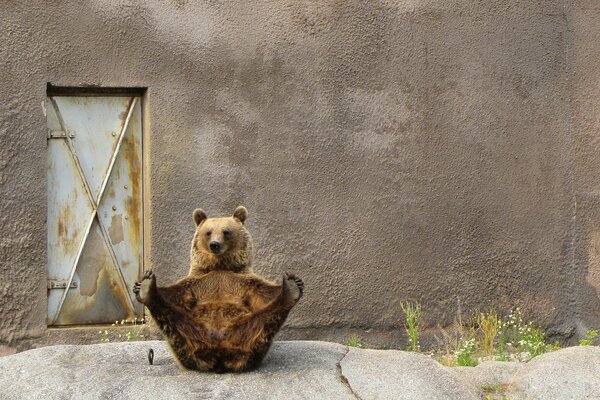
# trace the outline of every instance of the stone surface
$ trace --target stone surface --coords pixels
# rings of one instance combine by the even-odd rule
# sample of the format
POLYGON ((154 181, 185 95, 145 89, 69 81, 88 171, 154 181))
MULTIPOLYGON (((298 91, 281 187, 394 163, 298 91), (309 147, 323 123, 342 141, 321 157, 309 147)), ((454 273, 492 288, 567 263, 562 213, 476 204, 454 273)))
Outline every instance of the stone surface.
POLYGON ((71 87, 145 87, 144 110, 145 268, 154 268, 161 284, 174 282, 188 271, 193 209, 201 206, 211 215, 230 213, 240 203, 250 209, 249 228, 255 239, 257 271, 275 279, 286 269, 297 273, 306 283, 306 295, 292 313, 282 337, 346 339, 353 330, 366 328, 361 335, 371 343, 397 345, 402 342, 400 301, 420 299, 424 306, 423 329, 450 326, 458 312, 491 306, 503 311, 517 305, 557 335, 568 337, 600 325, 600 117, 600 68, 600 7, 595 0, 491 1, 453 0, 235 1, 45 1, 0 1, 0 213, 0 344, 14 347, 24 340, 37 341, 46 334, 47 260, 46 193, 46 121, 43 108, 47 83, 71 87))
POLYGON ((507 392, 510 399, 594 399, 600 397, 600 347, 569 348, 541 356, 526 364, 486 362, 475 368, 447 368, 425 355, 391 350, 364 350, 326 342, 297 341, 293 342, 276 342, 261 367, 256 371, 238 374, 203 373, 183 370, 175 363, 164 342, 160 341, 141 342, 50 346, 0 358, 0 398, 9 400, 26 399, 118 399, 139 398, 150 395, 154 398, 183 399, 362 399, 449 399, 453 400, 480 399, 484 394, 482 388, 501 384, 501 394, 507 392), (155 351, 154 365, 148 365, 147 354, 149 347, 155 351))
POLYGON ((527 399, 532 400, 565 399, 577 400, 592 399, 600 399, 600 347, 592 346, 572 347, 538 356, 528 363, 522 372, 517 375, 509 388, 508 395, 509 399, 527 399))
POLYGON ((391 350, 364 350, 351 348, 340 364, 342 373, 355 395, 362 399, 404 399, 408 400, 421 399, 481 399, 480 391, 464 383, 454 372, 427 356, 414 353, 391 350))
POLYGON ((225 374, 203 373, 182 370, 175 364, 163 341, 116 343, 82 346, 55 346, 32 350, 15 355, 0 358, 0 387, 11 388, 0 395, 4 399, 127 399, 142 398, 149 395, 164 399, 259 399, 263 398, 282 399, 353 399, 351 393, 340 381, 336 365, 346 352, 345 346, 327 343, 295 342, 275 343, 263 365, 258 371, 241 374, 225 374), (149 347, 155 351, 154 365, 148 365, 147 354, 149 347))
POLYGON ((452 370, 461 378, 479 388, 486 386, 492 386, 499 385, 504 387, 508 387, 519 373, 520 373, 526 368, 526 364, 514 362, 485 361, 475 367, 453 367, 452 370))

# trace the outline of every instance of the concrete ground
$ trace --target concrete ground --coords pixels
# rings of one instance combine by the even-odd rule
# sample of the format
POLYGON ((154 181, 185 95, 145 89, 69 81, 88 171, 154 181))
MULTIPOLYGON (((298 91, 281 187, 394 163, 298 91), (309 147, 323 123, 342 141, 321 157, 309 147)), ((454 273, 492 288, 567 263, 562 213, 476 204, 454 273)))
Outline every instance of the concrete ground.
POLYGON ((276 342, 259 370, 242 374, 220 374, 185 371, 176 366, 163 341, 52 346, 28 351, 0 358, 0 397, 4 399, 104 399, 154 398, 183 399, 475 399, 490 398, 527 399, 600 399, 600 347, 573 347, 542 355, 528 363, 486 362, 477 367, 445 367, 425 355, 391 350, 363 350, 332 343, 301 341, 276 342), (149 364, 147 354, 150 347, 155 351, 154 365, 149 364))

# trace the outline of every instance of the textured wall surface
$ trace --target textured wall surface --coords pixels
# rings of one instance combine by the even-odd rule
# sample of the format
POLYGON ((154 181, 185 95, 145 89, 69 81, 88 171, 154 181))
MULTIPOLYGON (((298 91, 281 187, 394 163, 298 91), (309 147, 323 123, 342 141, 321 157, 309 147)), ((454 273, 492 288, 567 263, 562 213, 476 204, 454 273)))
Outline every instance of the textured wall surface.
POLYGON ((567 55, 570 74, 569 96, 570 100, 569 131, 568 135, 572 138, 570 147, 573 155, 572 178, 574 182, 573 205, 573 231, 572 235, 573 253, 569 274, 573 276, 572 290, 573 318, 577 331, 580 333, 590 326, 595 327, 600 326, 600 97, 600 71, 592 65, 600 59, 600 3, 588 0, 570 3, 568 10, 570 25, 567 55))
POLYGON ((146 266, 155 268, 161 284, 172 283, 188 271, 193 208, 202 207, 211 215, 230 214, 239 203, 250 209, 249 226, 255 240, 257 271, 275 279, 284 271, 295 271, 306 280, 306 295, 290 317, 285 337, 345 340, 350 332, 358 332, 375 342, 393 344, 402 340, 401 301, 416 300, 423 304, 426 328, 451 325, 459 312, 491 306, 503 311, 517 305, 549 328, 550 333, 566 338, 600 323, 600 73, 600 7, 595 0, 497 1, 267 1, 263 2, 159 1, 0 2, 0 78, 3 96, 0 106, 0 344, 10 345, 46 335, 46 123, 42 108, 47 83, 60 86, 146 87, 146 266))

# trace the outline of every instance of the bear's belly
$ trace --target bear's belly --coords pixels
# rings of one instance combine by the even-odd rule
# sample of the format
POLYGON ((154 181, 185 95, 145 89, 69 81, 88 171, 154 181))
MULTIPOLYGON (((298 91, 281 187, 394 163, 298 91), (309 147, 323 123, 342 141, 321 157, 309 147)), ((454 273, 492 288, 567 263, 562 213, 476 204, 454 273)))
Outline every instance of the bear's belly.
POLYGON ((202 358, 208 357, 213 362, 226 362, 229 358, 229 353, 232 351, 239 353, 241 337, 246 336, 239 329, 238 324, 252 315, 252 312, 245 306, 239 303, 221 302, 206 302, 198 304, 193 312, 193 319, 195 324, 203 329, 206 333, 205 342, 203 342, 203 351, 207 351, 202 358))
POLYGON ((214 329, 218 331, 228 328, 234 323, 251 315, 252 313, 250 309, 244 304, 236 302, 231 302, 214 301, 210 302, 205 302, 197 304, 193 311, 193 318, 198 324, 203 326, 209 330, 214 329))
POLYGON ((251 312, 250 308, 242 302, 222 301, 206 301, 197 304, 194 308, 193 313, 195 315, 199 314, 206 315, 212 315, 224 317, 232 316, 239 316, 251 312))

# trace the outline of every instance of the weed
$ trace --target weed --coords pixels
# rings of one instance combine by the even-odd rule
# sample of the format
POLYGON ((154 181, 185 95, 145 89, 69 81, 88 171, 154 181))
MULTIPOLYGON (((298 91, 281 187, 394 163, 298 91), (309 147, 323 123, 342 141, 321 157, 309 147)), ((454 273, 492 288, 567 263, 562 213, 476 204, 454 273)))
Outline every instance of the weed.
POLYGON ((549 349, 545 341, 545 334, 543 330, 532 321, 525 323, 518 307, 510 313, 507 320, 502 322, 499 334, 499 347, 502 353, 511 350, 517 353, 517 358, 524 362, 548 351, 549 349))
POLYGON ((456 356, 456 362, 458 366, 478 366, 478 360, 474 357, 475 351, 475 338, 471 338, 471 339, 464 341, 462 347, 457 351, 456 356))
POLYGON ((500 352, 495 358, 496 361, 505 361, 503 362, 511 361, 511 355, 507 352, 500 352))
POLYGON ((456 354, 462 346, 461 337, 462 339, 462 325, 458 324, 458 328, 459 332, 455 332, 449 333, 440 327, 440 331, 443 337, 435 336, 438 344, 437 358, 440 363, 448 367, 456 366, 456 354))
POLYGON ((119 327, 126 327, 124 334, 122 329, 117 330, 113 329, 109 330, 99 330, 100 342, 111 342, 112 340, 121 341, 142 341, 147 339, 146 328, 144 324, 147 320, 144 318, 139 319, 135 317, 134 319, 117 321, 110 326, 114 328, 119 327))
POLYGON ((482 390, 485 392, 497 392, 501 390, 502 390, 502 385, 498 383, 494 384, 486 384, 482 385, 482 390))
POLYGON ((484 384, 481 388, 484 393, 486 400, 504 400, 507 398, 505 393, 508 389, 508 385, 499 383, 494 384, 484 384))
POLYGON ((589 346, 593 345, 593 342, 595 338, 599 336, 599 331, 594 329, 588 329, 586 332, 585 337, 579 341, 579 346, 589 346))
POLYGON ((484 399, 487 400, 507 400, 507 398, 505 395, 499 394, 501 395, 490 393, 486 393, 484 399))
POLYGON ((421 305, 418 303, 412 303, 408 302, 406 303, 401 303, 400 305, 405 317, 406 333, 407 331, 408 339, 409 343, 407 347, 407 350, 416 352, 420 352, 419 335, 419 321, 421 317, 422 313, 421 305))
POLYGON ((100 330, 99 332, 100 338, 100 342, 110 342, 110 335, 108 330, 100 330))
POLYGON ((492 357, 494 353, 494 348, 499 330, 502 323, 495 311, 490 310, 486 313, 482 312, 477 312, 475 318, 476 322, 481 333, 481 343, 484 357, 492 357))
POLYGON ((450 335, 443 331, 443 340, 438 339, 439 350, 436 358, 445 366, 475 366, 482 360, 488 359, 500 361, 527 361, 538 355, 560 348, 557 341, 553 344, 547 344, 545 340, 545 332, 533 322, 524 322, 519 308, 515 308, 506 318, 500 318, 494 310, 477 311, 464 324, 459 316, 458 329, 455 334, 450 335))
POLYGON ((363 348, 364 344, 362 339, 359 335, 355 335, 355 334, 349 337, 347 344, 350 347, 363 348))

